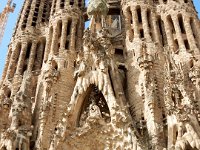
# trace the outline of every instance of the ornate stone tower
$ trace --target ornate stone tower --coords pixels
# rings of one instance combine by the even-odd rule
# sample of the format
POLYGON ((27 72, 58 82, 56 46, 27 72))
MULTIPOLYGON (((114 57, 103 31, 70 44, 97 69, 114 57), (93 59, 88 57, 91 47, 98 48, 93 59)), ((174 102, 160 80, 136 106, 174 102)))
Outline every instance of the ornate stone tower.
POLYGON ((0 87, 0 150, 200 150, 200 38, 200 22, 191 0, 90 0, 88 6, 85 5, 86 1, 82 0, 25 0, 17 25, 10 44, 0 87), (90 19, 90 27, 85 29, 84 25, 90 19))

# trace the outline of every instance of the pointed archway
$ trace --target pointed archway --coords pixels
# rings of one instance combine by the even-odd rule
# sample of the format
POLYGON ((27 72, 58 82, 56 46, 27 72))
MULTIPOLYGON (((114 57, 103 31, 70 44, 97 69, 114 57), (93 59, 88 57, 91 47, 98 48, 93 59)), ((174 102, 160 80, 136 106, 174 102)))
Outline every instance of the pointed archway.
POLYGON ((97 86, 93 85, 92 84, 89 88, 87 93, 84 99, 81 107, 79 117, 78 115, 77 125, 80 127, 84 125, 88 120, 89 119, 100 119, 106 123, 109 123, 111 120, 109 108, 105 99, 102 93, 98 88, 97 86))

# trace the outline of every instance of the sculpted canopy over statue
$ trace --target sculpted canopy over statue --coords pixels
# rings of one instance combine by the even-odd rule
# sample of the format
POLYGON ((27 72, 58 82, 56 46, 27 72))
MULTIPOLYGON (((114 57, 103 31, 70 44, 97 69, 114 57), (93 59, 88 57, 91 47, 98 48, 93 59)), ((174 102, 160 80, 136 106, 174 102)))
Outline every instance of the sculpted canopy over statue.
POLYGON ((87 13, 90 18, 94 17, 96 19, 101 17, 102 16, 106 16, 108 12, 107 0, 90 0, 89 3, 87 11, 87 13))
POLYGON ((92 31, 96 31, 97 29, 97 31, 102 29, 103 26, 104 28, 106 23, 105 21, 106 15, 107 17, 108 11, 107 0, 90 0, 89 3, 87 11, 88 16, 92 19, 91 20, 90 28, 92 31))

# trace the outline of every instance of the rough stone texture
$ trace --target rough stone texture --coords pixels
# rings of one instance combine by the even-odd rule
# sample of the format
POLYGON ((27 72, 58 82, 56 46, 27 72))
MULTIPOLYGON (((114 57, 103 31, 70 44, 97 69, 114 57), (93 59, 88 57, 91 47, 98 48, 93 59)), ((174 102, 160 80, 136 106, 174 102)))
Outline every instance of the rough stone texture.
POLYGON ((0 150, 152 150, 200 150, 200 60, 200 23, 191 0, 90 0, 88 11, 83 0, 25 0, 15 31, 8 49, 8 54, 0 86, 0 150), (84 22, 91 19, 89 28, 84 30, 84 22))

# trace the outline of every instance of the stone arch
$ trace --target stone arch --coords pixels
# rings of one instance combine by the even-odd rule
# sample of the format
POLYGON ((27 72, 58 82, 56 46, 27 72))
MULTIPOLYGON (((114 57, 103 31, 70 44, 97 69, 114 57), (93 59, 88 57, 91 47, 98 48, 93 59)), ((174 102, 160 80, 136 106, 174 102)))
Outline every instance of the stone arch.
POLYGON ((100 117, 107 123, 111 121, 110 115, 110 111, 108 107, 107 103, 104 96, 103 96, 102 92, 98 90, 98 87, 94 85, 90 85, 90 86, 87 91, 85 97, 82 101, 82 102, 77 119, 77 125, 79 126, 83 126, 88 117, 89 117, 90 113, 90 106, 94 104, 93 103, 99 108, 100 114, 96 114, 100 117))
MULTIPOLYGON (((117 101, 114 95, 110 79, 108 73, 106 76, 104 73, 103 78, 105 79, 103 79, 106 84, 103 88, 101 86, 97 80, 97 82, 95 81, 91 83, 88 85, 86 90, 82 89, 80 90, 82 91, 81 93, 79 88, 83 86, 84 85, 80 85, 81 80, 86 80, 80 77, 77 80, 76 87, 75 85, 74 91, 72 95, 71 100, 69 104, 68 110, 69 116, 69 124, 72 126, 78 126, 78 122, 76 122, 80 119, 78 119, 81 109, 83 103, 87 95, 90 90, 91 85, 94 85, 100 89, 99 91, 101 91, 105 99, 106 104, 107 103, 110 113, 111 123, 112 121, 117 119, 113 119, 116 117, 116 110, 115 110, 118 105, 117 106, 117 101)), ((94 76, 90 77, 91 81, 92 80, 97 77, 97 75, 96 73, 93 73, 94 76)), ((88 76, 83 77, 86 78, 88 78, 88 76)), ((100 75, 98 75, 98 76, 102 76, 100 75)), ((90 73, 89 75, 91 75, 90 73)))
MULTIPOLYGON (((91 93, 94 88, 94 87, 99 88, 93 84, 91 84, 86 91, 87 92, 82 93, 82 94, 77 96, 76 101, 75 99, 76 103, 72 106, 71 105, 70 113, 71 115, 70 120, 70 124, 73 126, 79 127, 80 126, 80 122, 78 121, 80 121, 81 113, 83 113, 84 109, 85 108, 89 106, 89 102, 88 104, 89 98, 91 93)), ((112 108, 108 102, 108 101, 105 95, 102 91, 99 91, 100 95, 105 99, 103 100, 106 104, 105 106, 107 107, 108 111, 104 112, 109 114, 110 118, 106 117, 106 115, 102 112, 103 110, 103 108, 100 108, 101 112, 101 114, 104 118, 105 115, 106 122, 111 122, 111 115, 112 113, 110 108, 112 108)))

